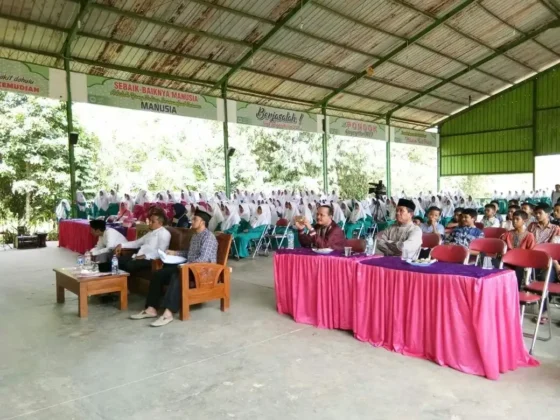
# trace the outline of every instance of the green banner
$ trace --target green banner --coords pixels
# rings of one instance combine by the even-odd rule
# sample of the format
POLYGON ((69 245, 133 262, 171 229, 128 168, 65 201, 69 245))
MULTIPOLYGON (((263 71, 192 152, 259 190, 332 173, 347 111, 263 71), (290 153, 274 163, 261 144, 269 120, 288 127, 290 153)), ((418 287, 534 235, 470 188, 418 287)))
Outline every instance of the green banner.
POLYGON ((355 137, 373 139, 386 141, 386 126, 374 123, 348 119, 335 117, 330 117, 329 132, 332 135, 337 135, 355 137))
POLYGON ((318 128, 317 115, 299 111, 295 111, 262 106, 255 104, 251 104, 243 102, 237 102, 236 115, 236 119, 237 123, 271 128, 302 131, 313 132, 321 131, 318 128))
POLYGON ((166 114, 217 120, 217 111, 216 98, 180 91, 102 77, 87 75, 88 102, 94 104, 155 112, 166 114))
POLYGON ((419 131, 393 127, 393 134, 391 137, 391 141, 399 143, 437 147, 439 146, 439 134, 423 131, 419 131))
POLYGON ((20 93, 48 97, 49 83, 49 68, 37 65, 14 61, 10 60, 0 59, 0 90, 10 91, 20 93))

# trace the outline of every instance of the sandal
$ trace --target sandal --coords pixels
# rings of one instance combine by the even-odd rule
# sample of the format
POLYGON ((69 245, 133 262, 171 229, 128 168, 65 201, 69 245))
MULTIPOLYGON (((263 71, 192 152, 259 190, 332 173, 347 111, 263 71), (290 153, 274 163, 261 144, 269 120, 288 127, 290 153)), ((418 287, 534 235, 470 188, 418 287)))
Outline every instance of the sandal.
MULTIPOLYGON (((540 321, 540 325, 547 325, 549 321, 549 320, 548 316, 542 316, 540 321)), ((539 318, 535 316, 533 319, 533 322, 536 323, 538 319, 539 318)))
POLYGON ((146 312, 146 310, 142 310, 140 313, 136 314, 130 315, 130 319, 137 320, 149 318, 156 318, 157 316, 158 315, 153 315, 146 312))

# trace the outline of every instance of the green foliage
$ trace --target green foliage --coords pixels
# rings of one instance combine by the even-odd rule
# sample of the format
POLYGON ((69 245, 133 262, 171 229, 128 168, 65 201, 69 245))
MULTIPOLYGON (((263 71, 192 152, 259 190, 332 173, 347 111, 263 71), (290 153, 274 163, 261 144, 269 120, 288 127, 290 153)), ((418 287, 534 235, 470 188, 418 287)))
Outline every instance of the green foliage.
MULTIPOLYGON (((0 92, 0 152, 2 159, 0 166, 0 219, 15 218, 24 221, 32 221, 36 223, 52 219, 55 207, 62 198, 69 198, 69 171, 66 120, 66 112, 63 104, 46 99, 0 92)), ((74 130, 79 133, 81 143, 75 148, 76 174, 77 182, 85 189, 96 189, 98 181, 97 160, 98 139, 86 133, 74 122, 74 130)))

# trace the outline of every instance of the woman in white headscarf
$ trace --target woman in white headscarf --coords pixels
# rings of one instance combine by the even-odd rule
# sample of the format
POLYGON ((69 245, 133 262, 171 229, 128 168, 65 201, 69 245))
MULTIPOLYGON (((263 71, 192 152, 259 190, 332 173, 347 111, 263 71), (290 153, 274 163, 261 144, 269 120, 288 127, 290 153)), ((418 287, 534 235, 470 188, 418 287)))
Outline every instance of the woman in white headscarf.
POLYGON ((449 198, 445 198, 442 208, 441 218, 442 216, 441 224, 446 227, 448 223, 453 219, 455 207, 449 198))
POLYGON ((57 222, 59 222, 62 220, 69 219, 70 217, 71 209, 69 201, 66 199, 62 199, 56 208, 55 212, 57 218, 57 222))
POLYGON ((294 202, 286 201, 285 206, 286 209, 284 214, 284 218, 288 221, 290 225, 294 225, 295 223, 295 218, 300 215, 300 213, 297 205, 296 202, 294 202))
POLYGON ((78 191, 77 190, 76 195, 77 217, 80 219, 87 219, 88 217, 87 210, 88 212, 88 204, 83 192, 82 191, 78 191))
POLYGON ((216 203, 211 203, 210 206, 211 210, 210 213, 212 216, 210 220, 208 225, 208 229, 212 232, 215 232, 220 226, 220 224, 224 221, 224 217, 221 211, 220 206, 216 203))
POLYGON ((359 230, 364 226, 367 216, 362 204, 357 200, 354 202, 354 206, 347 223, 345 226, 345 230, 346 238, 351 239, 353 235, 354 230, 359 230))
POLYGON ((135 204, 138 205, 142 206, 148 201, 147 196, 147 191, 142 189, 142 190, 139 191, 135 199, 135 204))
POLYGON ((225 207, 225 219, 222 223, 221 230, 225 233, 234 235, 237 233, 241 219, 239 213, 238 206, 234 204, 227 204, 225 207))
POLYGON ((333 214, 333 220, 341 227, 345 224, 346 220, 346 218, 339 204, 335 201, 332 202, 333 214))
POLYGON ((238 234, 234 239, 238 253, 240 258, 245 258, 249 256, 248 247, 251 240, 258 241, 271 222, 270 207, 266 204, 262 204, 257 207, 255 214, 251 218, 250 223, 250 227, 241 233, 238 234))
POLYGON ((306 199, 304 199, 304 204, 301 204, 298 209, 300 213, 300 215, 304 217, 312 224, 313 224, 313 214, 309 208, 308 204, 306 199))
POLYGON ((347 221, 349 219, 351 212, 351 201, 349 200, 344 200, 346 201, 342 201, 339 203, 344 215, 347 221))
POLYGON ((158 203, 167 203, 168 201, 168 195, 166 191, 161 191, 156 194, 155 202, 158 203))
POLYGON ((415 205, 415 209, 414 216, 424 217, 425 212, 418 198, 413 198, 412 200, 415 205))
POLYGON ((473 197, 469 195, 468 198, 468 199, 465 204, 465 208, 475 209, 476 210, 478 209, 478 205, 474 199, 473 201, 473 197))
POLYGON ((127 207, 129 211, 132 211, 134 207, 135 202, 134 201, 128 193, 125 193, 122 201, 126 202, 127 203, 127 207))
POLYGON ((109 207, 109 200, 107 194, 104 190, 100 190, 94 201, 94 218, 107 216, 107 211, 109 207))
POLYGON ((122 201, 119 194, 113 189, 111 189, 109 194, 108 199, 109 204, 120 204, 121 200, 122 201))

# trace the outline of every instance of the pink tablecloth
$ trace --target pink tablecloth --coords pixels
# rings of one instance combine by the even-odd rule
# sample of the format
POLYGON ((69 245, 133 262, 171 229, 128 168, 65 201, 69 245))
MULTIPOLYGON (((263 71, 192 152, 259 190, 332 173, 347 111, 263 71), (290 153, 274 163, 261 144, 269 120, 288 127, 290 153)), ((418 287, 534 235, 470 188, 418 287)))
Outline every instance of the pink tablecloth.
POLYGON ((345 257, 339 252, 334 252, 333 255, 325 256, 316 254, 308 249, 301 248, 293 250, 280 250, 275 253, 274 260, 275 285, 277 308, 279 313, 292 315, 296 322, 309 324, 322 328, 353 330, 353 325, 355 276, 359 261, 369 258, 364 255, 345 257))
POLYGON ((421 273, 412 271, 398 258, 382 258, 359 264, 355 289, 354 333, 357 339, 407 355, 428 359, 464 372, 496 379, 503 373, 521 366, 535 366, 539 363, 529 355, 524 345, 520 321, 517 280, 512 270, 494 270, 486 276, 478 269, 461 266, 461 273, 451 275, 444 263, 437 263, 438 267, 422 268, 421 273))
MULTIPOLYGON (((63 247, 82 254, 94 247, 98 240, 90 233, 89 220, 75 219, 73 220, 61 220, 59 226, 59 246, 63 247)), ((114 226, 109 224, 106 226, 114 228, 126 236, 127 236, 126 228, 119 226, 114 226)))

